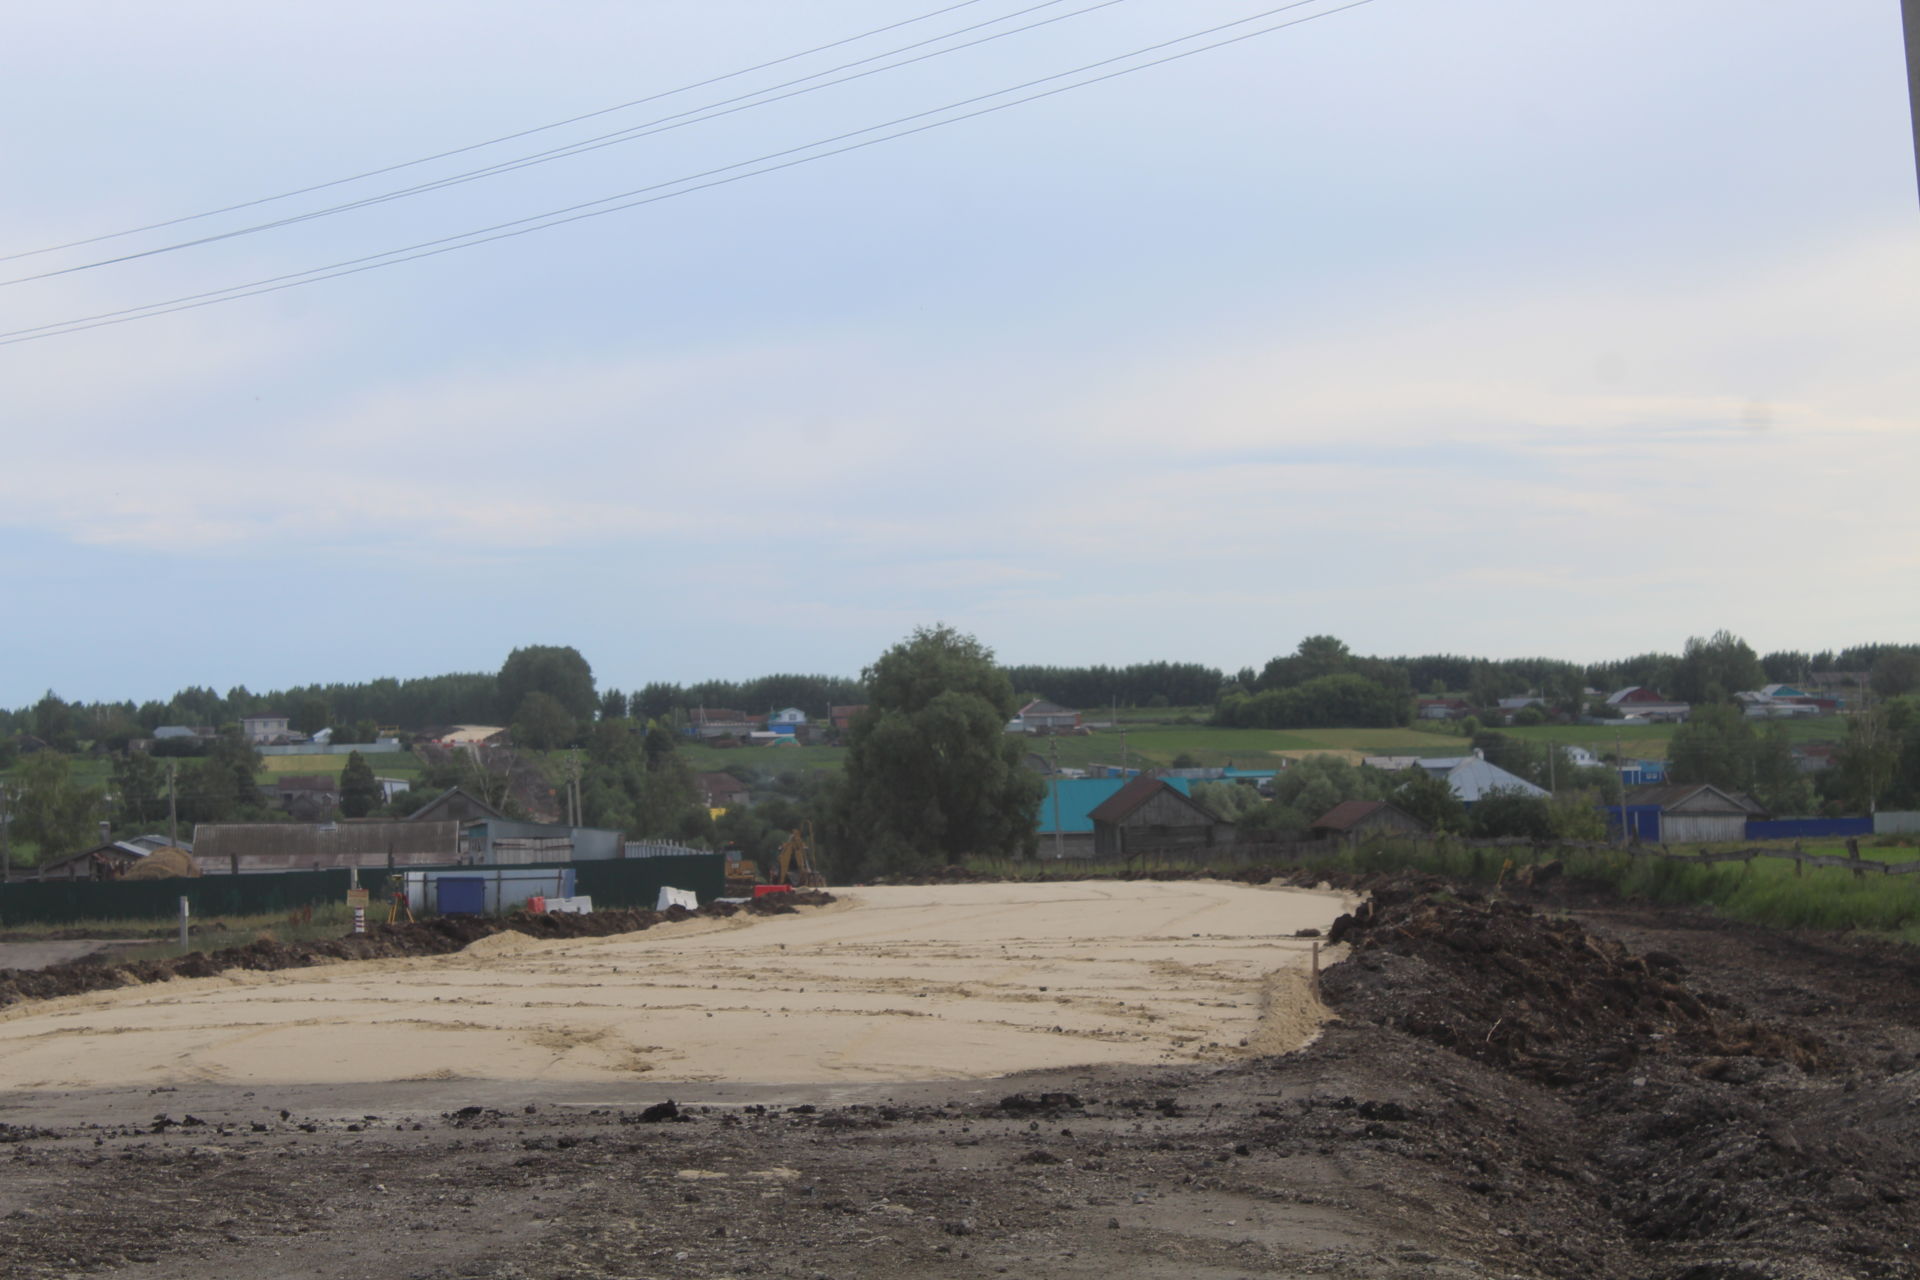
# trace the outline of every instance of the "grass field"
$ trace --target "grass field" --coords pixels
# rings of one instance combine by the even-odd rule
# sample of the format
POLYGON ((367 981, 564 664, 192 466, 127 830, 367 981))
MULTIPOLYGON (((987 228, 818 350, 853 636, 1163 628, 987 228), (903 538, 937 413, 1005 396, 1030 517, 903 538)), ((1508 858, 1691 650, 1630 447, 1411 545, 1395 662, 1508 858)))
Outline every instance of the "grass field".
MULTIPOLYGON (((263 764, 262 779, 269 780, 274 774, 340 774, 350 756, 330 754, 308 755, 279 755, 262 757, 263 764)), ((377 776, 410 777, 420 775, 424 770, 419 758, 409 752, 368 753, 364 757, 377 776)))
MULTIPOLYGON (((1527 742, 1550 742, 1565 746, 1584 746, 1601 755, 1614 754, 1616 742, 1627 757, 1659 760, 1668 758, 1671 740, 1678 726, 1669 724, 1611 726, 1585 725, 1551 725, 1501 728, 1497 731, 1527 742)), ((1773 724, 1783 725, 1791 742, 1844 741, 1847 721, 1841 717, 1820 717, 1811 719, 1759 723, 1754 727, 1763 731, 1773 724)))
POLYGON ((837 772, 842 768, 846 754, 846 748, 823 746, 763 747, 720 748, 684 742, 679 750, 690 766, 697 772, 720 772, 740 767, 758 770, 769 774, 794 773, 837 772))
MULTIPOLYGON (((1466 738, 1405 728, 1375 729, 1276 730, 1222 728, 1205 726, 1145 726, 1126 730, 1124 744, 1129 764, 1170 765, 1177 756, 1186 755, 1209 767, 1231 764, 1244 768, 1278 767, 1279 758, 1323 751, 1355 755, 1458 755, 1469 748, 1466 738)), ((1061 767, 1084 768, 1093 763, 1121 764, 1122 734, 1101 730, 1092 735, 1028 739, 1028 749, 1051 759, 1056 750, 1061 767)))

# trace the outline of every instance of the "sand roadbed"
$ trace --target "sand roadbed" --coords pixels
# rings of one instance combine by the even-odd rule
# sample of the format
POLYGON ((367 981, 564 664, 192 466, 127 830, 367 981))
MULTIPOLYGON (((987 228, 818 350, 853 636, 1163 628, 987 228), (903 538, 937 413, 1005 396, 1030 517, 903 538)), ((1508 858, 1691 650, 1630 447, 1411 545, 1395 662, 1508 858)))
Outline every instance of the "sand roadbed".
POLYGON ((854 889, 832 906, 771 918, 698 921, 644 933, 551 942, 505 932, 444 957, 369 961, 273 972, 244 971, 22 1004, 0 1013, 0 1089, 46 1090, 186 1082, 251 1084, 340 1083, 472 1078, 537 1081, 653 1080, 811 1083, 974 1078, 1077 1065, 1186 1063, 1286 1051, 1309 1041, 1325 1017, 1305 977, 1312 944, 1295 933, 1325 927, 1354 901, 1345 894, 1194 881, 951 885, 854 889))

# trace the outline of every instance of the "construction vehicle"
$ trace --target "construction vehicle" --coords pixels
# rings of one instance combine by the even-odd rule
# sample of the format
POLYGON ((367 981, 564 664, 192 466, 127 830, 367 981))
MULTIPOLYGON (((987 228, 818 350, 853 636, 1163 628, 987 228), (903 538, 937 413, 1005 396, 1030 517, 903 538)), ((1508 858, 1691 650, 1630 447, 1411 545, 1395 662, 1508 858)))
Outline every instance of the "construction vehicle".
MULTIPOLYGON (((775 883, 803 889, 817 889, 826 887, 825 877, 815 868, 811 855, 810 842, 800 828, 795 828, 779 850, 775 883)), ((802 824, 809 836, 812 830, 810 822, 802 824)))
POLYGON ((725 897, 752 898, 755 886, 761 883, 761 871, 757 862, 743 857, 738 850, 730 849, 726 851, 725 880, 725 897))

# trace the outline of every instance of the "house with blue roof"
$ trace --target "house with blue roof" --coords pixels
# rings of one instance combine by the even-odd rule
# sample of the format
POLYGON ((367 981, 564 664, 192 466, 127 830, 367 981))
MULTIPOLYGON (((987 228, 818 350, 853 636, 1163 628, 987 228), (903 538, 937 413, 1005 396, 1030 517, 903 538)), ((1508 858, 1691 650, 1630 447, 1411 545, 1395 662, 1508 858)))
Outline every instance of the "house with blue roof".
MULTIPOLYGON (((1051 778, 1036 815, 1036 830, 1040 838, 1038 854, 1043 858, 1066 857, 1092 857, 1095 851, 1093 810, 1118 794, 1131 779, 1121 777, 1051 778)), ((1181 778, 1166 778, 1166 783, 1183 795, 1190 795, 1191 780, 1181 778)))

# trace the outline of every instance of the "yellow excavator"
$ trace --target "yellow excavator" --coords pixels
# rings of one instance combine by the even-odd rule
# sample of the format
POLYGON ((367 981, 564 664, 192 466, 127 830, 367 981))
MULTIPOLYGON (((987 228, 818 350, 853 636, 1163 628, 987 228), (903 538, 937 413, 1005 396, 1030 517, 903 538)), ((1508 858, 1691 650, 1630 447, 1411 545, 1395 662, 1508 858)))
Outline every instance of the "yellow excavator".
POLYGON ((816 868, 812 860, 810 842, 807 837, 812 831, 810 822, 803 824, 807 835, 799 828, 794 829, 779 850, 775 883, 789 885, 795 888, 810 889, 825 888, 825 878, 816 868))

